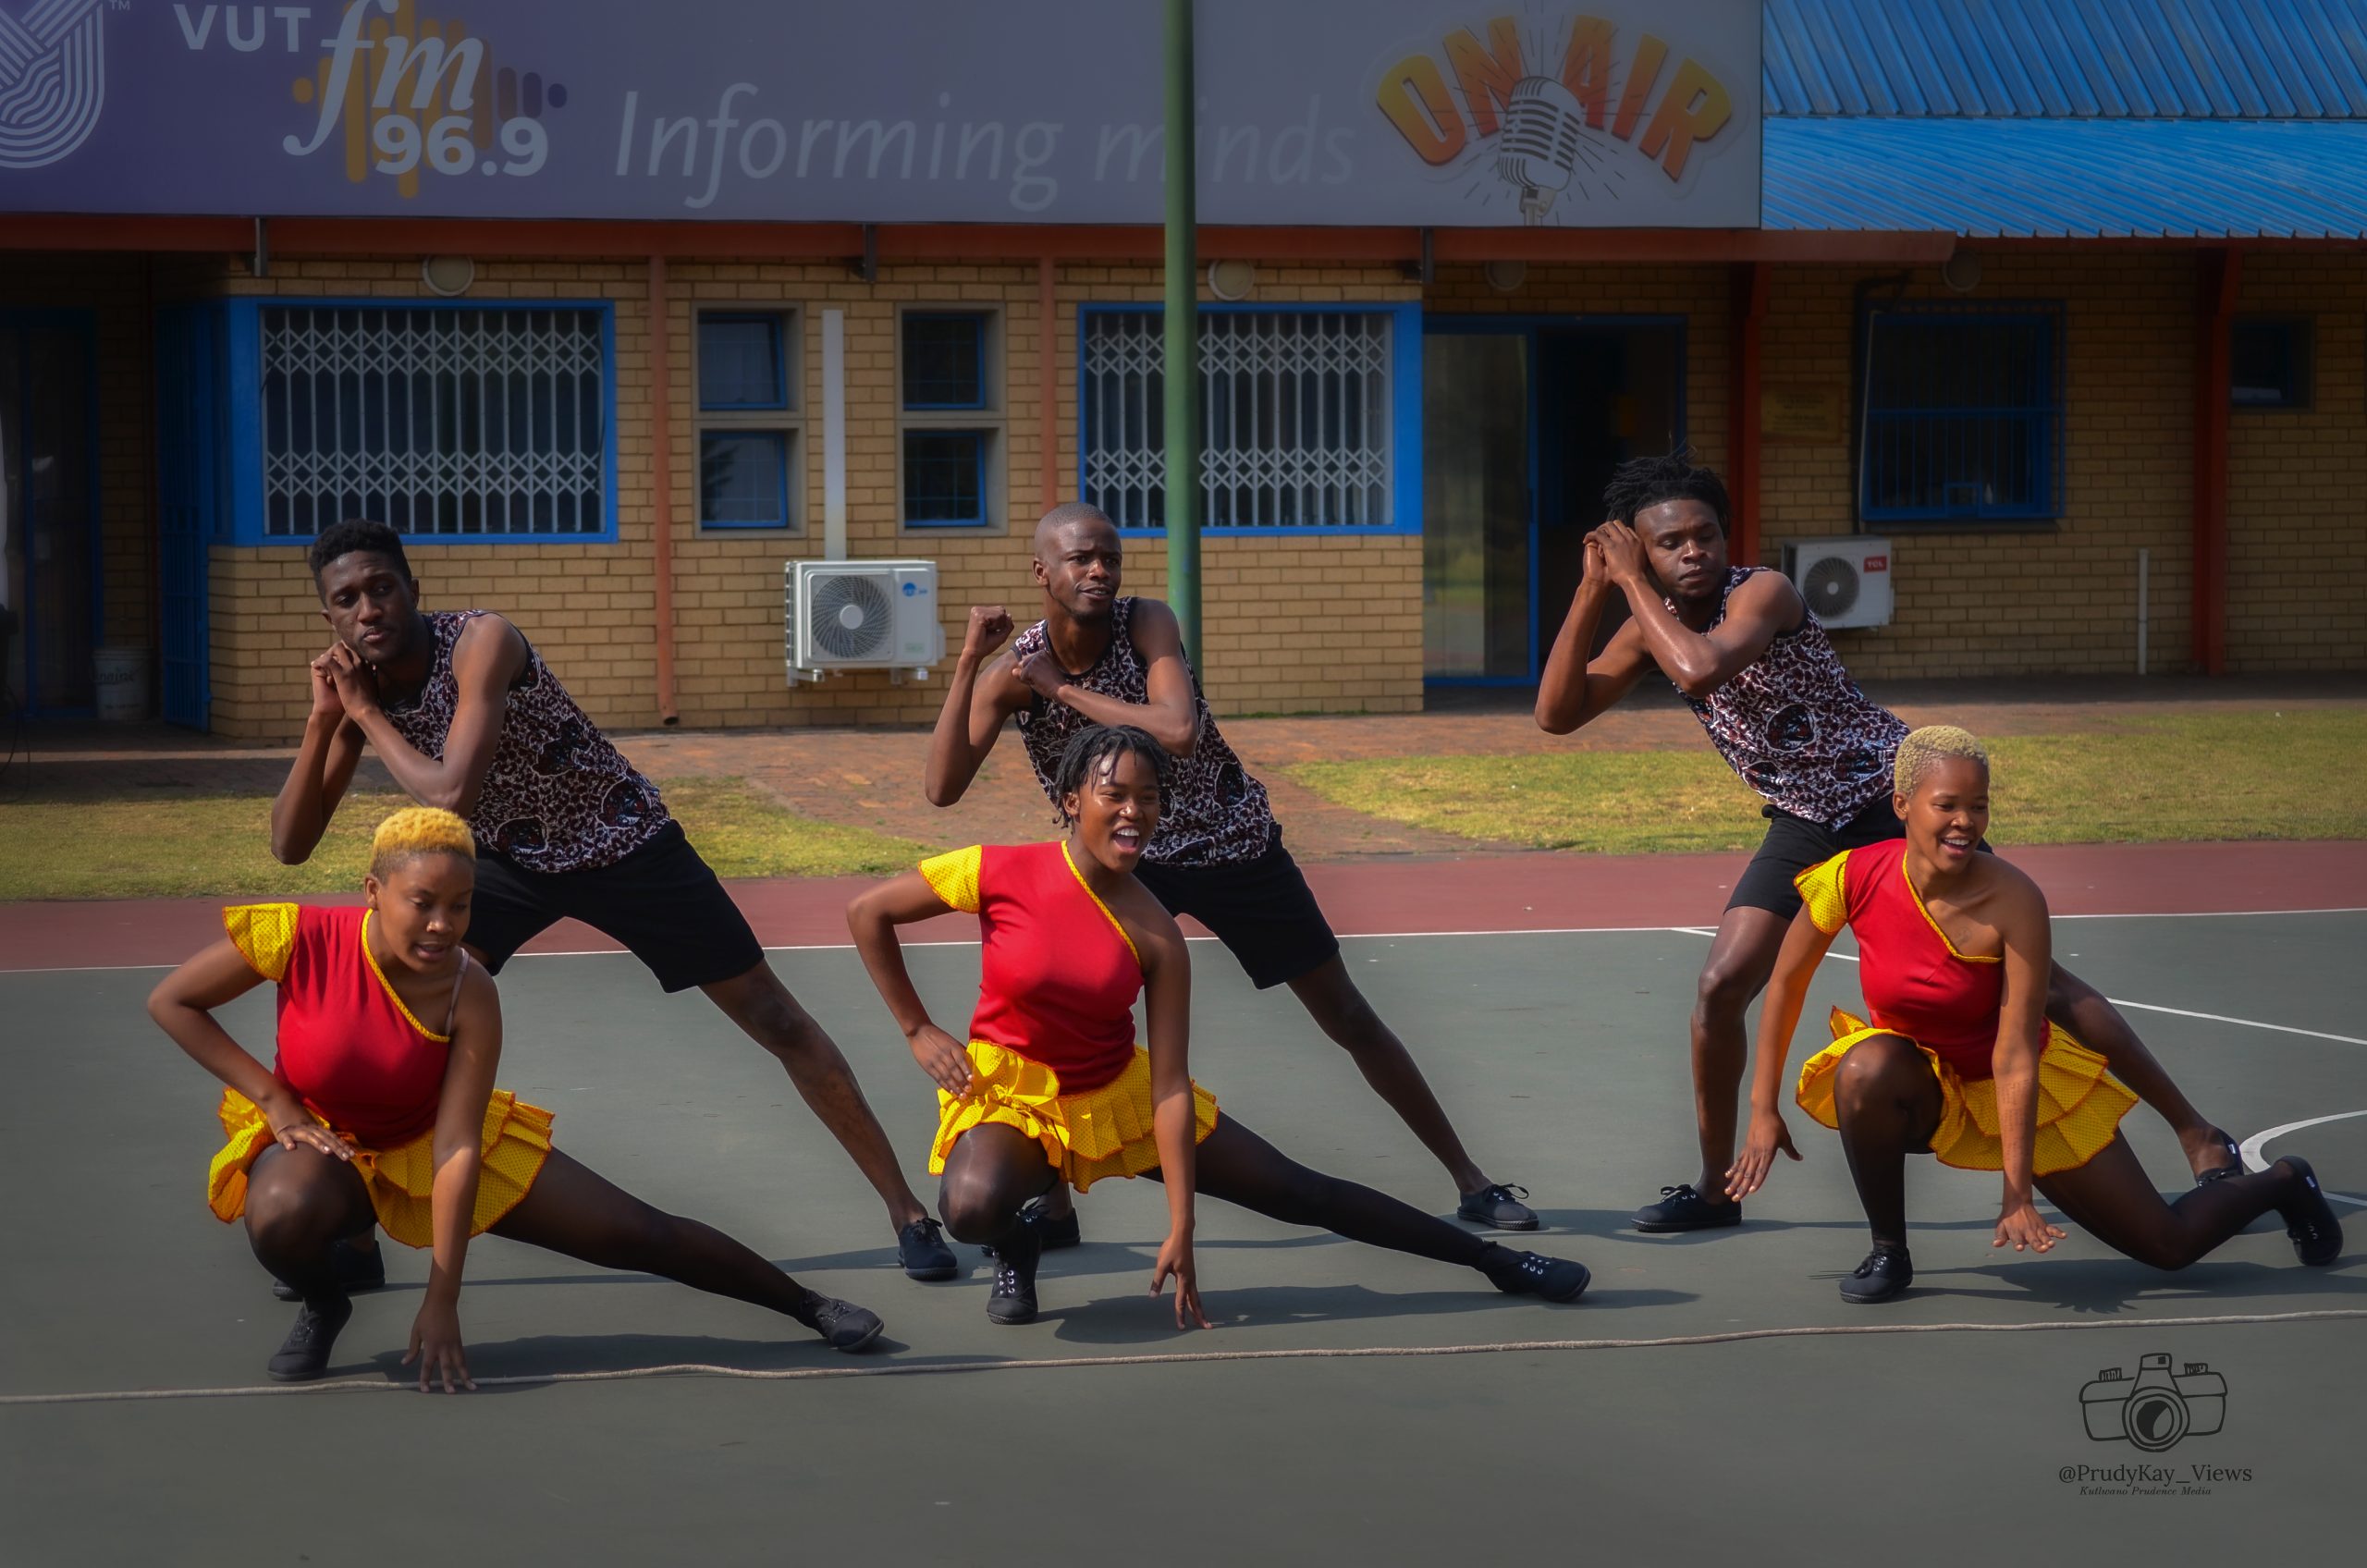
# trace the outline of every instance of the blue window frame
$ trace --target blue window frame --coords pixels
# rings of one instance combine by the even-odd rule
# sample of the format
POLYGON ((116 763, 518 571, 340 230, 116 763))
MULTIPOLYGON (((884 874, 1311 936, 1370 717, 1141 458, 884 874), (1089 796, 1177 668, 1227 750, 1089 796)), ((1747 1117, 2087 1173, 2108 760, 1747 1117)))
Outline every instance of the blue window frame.
POLYGON ((2238 318, 2231 325, 2231 403, 2236 410, 2308 409, 2312 404, 2313 389, 2312 323, 2305 319, 2238 318))
POLYGON ((714 429, 702 431, 700 441, 700 524, 710 529, 780 529, 788 527, 792 457, 787 433, 781 431, 714 429))
POLYGON ((915 429, 903 433, 903 521, 909 528, 978 527, 986 525, 987 457, 989 431, 915 429))
POLYGON ((615 361, 613 308, 600 300, 496 303, 312 299, 229 300, 224 371, 228 408, 232 538, 235 543, 306 545, 328 523, 357 515, 385 521, 413 539, 459 545, 616 540, 615 361))
POLYGON ((2063 438, 2060 307, 2042 303, 1971 308, 1918 301, 1870 309, 1861 321, 1861 442, 1858 468, 1858 514, 1867 522, 1943 524, 2036 521, 2060 514, 2063 438))
POLYGON ((697 365, 699 406, 705 411, 785 410, 789 405, 782 318, 779 313, 702 312, 698 319, 697 365))
MULTIPOLYGON (((1202 523, 1209 532, 1230 534, 1419 533, 1421 526, 1421 307, 1407 304, 1201 306, 1202 523)), ((1161 535, 1165 522, 1163 313, 1157 306, 1086 305, 1080 316, 1080 493, 1134 535, 1161 535)))
POLYGON ((901 406, 908 410, 980 410, 987 406, 987 315, 973 312, 911 311, 901 315, 901 406))

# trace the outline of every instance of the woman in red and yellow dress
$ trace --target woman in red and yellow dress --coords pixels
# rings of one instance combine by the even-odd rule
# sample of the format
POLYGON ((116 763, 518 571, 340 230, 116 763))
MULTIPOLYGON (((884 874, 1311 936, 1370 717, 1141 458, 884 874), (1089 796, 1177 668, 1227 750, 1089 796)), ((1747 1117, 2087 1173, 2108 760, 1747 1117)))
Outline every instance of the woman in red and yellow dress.
POLYGON ((929 1167, 943 1177, 939 1214, 956 1239, 995 1247, 1000 1264, 987 1315, 1000 1325, 1035 1319, 1040 1235, 1022 1219, 1022 1207, 1064 1180, 1081 1192, 1102 1178, 1148 1176, 1165 1182, 1171 1218, 1152 1276, 1153 1293, 1176 1278, 1178 1327, 1205 1326, 1193 1250, 1195 1193, 1220 1197, 1279 1220, 1478 1269, 1501 1291, 1572 1301, 1589 1280, 1581 1264, 1504 1249, 1392 1197, 1294 1163, 1219 1108, 1188 1072, 1189 959, 1177 924, 1132 874, 1159 823, 1166 755, 1147 733, 1127 727, 1081 730, 1064 753, 1057 782, 1068 837, 1047 844, 957 850, 859 896, 848 910, 856 946, 921 1066, 938 1084, 940 1117, 929 1167), (911 982, 894 928, 950 911, 977 913, 982 926, 981 985, 967 1047, 933 1023, 911 982), (1147 990, 1147 1049, 1136 1044, 1132 1006, 1147 990))
POLYGON ((2341 1229, 2307 1161, 2288 1156, 2261 1172, 2228 1174, 2165 1204, 2117 1126, 2136 1097, 2107 1072, 2105 1061, 2044 1017, 2051 958, 2048 905, 2030 878, 1981 849, 1990 812, 1987 753, 1963 729, 1938 725, 1910 732, 1896 752, 1894 806, 1907 826, 1905 839, 1844 851, 1796 878, 1806 903, 1787 934, 1761 1013, 1749 1137, 1727 1181, 1736 1200, 1759 1189, 1778 1149, 1797 1159, 1776 1100, 1809 978, 1845 925, 1856 934, 1870 1023, 1834 1009, 1832 1043, 1802 1066, 1796 1098, 1816 1120, 1837 1129, 1872 1232, 1872 1251, 1839 1288, 1846 1301, 1869 1304, 1896 1297, 1912 1280, 1904 1207, 1905 1157, 1925 1150, 1956 1168, 2002 1171, 2005 1194, 1993 1244, 2045 1253, 2066 1233, 2038 1216, 2031 1189, 2118 1252, 2165 1270, 2188 1267, 2272 1208, 2280 1212, 2302 1263, 2324 1266, 2340 1255, 2341 1229))
POLYGON ((741 1243, 697 1221, 668 1215, 628 1194, 551 1146, 551 1114, 494 1087, 503 1027, 495 982, 462 949, 474 880, 474 848, 465 822, 447 811, 415 807, 393 814, 376 829, 363 909, 261 903, 225 910, 227 936, 167 975, 150 998, 150 1014, 191 1057, 227 1084, 218 1113, 228 1140, 211 1163, 209 1203, 225 1223, 243 1218, 255 1256, 304 1303, 293 1329, 268 1365, 272 1377, 291 1381, 319 1378, 353 1308, 333 1255, 334 1244, 382 1227, 396 1242, 433 1251, 430 1275, 404 1361, 419 1361, 420 1386, 470 1387, 456 1308, 469 1239, 487 1231, 603 1267, 656 1274, 793 1317, 842 1350, 877 1336, 881 1322, 868 1311, 809 1291, 741 1243), (267 980, 277 986, 276 1062, 268 1070, 224 1030, 212 1011, 267 980))

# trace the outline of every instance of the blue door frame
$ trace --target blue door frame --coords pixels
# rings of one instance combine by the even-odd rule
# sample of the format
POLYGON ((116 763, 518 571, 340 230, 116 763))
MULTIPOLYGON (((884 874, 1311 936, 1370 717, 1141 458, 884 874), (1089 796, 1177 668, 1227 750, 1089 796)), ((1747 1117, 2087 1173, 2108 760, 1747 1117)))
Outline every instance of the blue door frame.
MULTIPOLYGON (((88 471, 85 488, 88 508, 90 641, 93 650, 104 643, 104 588, 98 378, 94 311, 78 309, 0 310, 0 331, 45 331, 72 333, 79 336, 84 372, 84 410, 88 471)), ((29 453, 18 449, 0 454, 12 469, 6 478, 12 493, 23 497, 20 520, 25 572, 20 613, 26 654, 23 699, 27 712, 35 717, 90 717, 95 710, 90 705, 61 706, 45 703, 40 689, 38 650, 43 631, 33 586, 40 567, 31 545, 36 519, 29 453)), ((24 408, 43 390, 33 386, 29 356, 19 366, 18 408, 24 408)))
POLYGON ((228 442, 219 388, 227 313, 217 303, 168 308, 158 315, 156 352, 159 571, 160 712, 166 722, 203 731, 210 729, 209 555, 227 511, 225 495, 228 442))
POLYGON ((1444 687, 1517 687, 1536 684, 1541 674, 1542 650, 1540 619, 1539 555, 1543 498, 1539 435, 1544 428, 1540 339, 1545 336, 1575 330, 1647 325, 1673 326, 1676 333, 1675 417, 1677 443, 1685 442, 1686 420, 1686 317, 1680 314, 1630 314, 1554 315, 1424 315, 1424 336, 1453 334, 1521 335, 1528 340, 1526 401, 1529 511, 1527 533, 1527 598, 1528 668, 1525 676, 1425 676, 1425 684, 1444 687))

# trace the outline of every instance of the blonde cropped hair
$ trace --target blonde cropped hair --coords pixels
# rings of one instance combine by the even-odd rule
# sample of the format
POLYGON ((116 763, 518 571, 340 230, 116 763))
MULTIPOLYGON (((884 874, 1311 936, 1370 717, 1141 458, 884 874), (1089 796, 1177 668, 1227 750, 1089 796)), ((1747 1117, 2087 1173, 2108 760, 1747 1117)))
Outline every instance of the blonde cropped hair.
POLYGON ((1968 730, 1949 724, 1919 727, 1907 735, 1897 748, 1894 771, 1895 788, 1899 796, 1909 796, 1930 768, 1944 759, 1964 759, 1978 763, 1986 771, 1990 765, 1989 755, 1980 741, 1968 730))
POLYGON ((475 855, 472 837, 465 821, 455 814, 439 808, 416 806, 399 810, 386 818, 376 828, 372 841, 371 875, 382 877, 395 865, 423 853, 449 852, 473 862, 475 855))

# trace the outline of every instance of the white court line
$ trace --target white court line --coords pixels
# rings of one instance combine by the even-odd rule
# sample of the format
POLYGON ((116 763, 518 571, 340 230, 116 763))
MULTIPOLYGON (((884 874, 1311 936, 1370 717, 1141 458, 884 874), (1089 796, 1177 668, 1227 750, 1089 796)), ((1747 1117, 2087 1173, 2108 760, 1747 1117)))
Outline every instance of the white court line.
MULTIPOLYGON (((1681 934, 1715 937, 1713 927, 1655 925, 1564 925, 1517 928, 1466 928, 1341 934, 1340 940, 1403 940, 1429 938, 1612 934, 1681 934)), ((2058 915, 2054 919, 2248 918, 2271 916, 2367 913, 2367 906, 2344 906, 2315 909, 2110 913, 2058 915)), ((0 975, 18 974, 46 974, 108 973, 171 969, 171 963, 124 964, 11 968, 0 966, 0 975)), ((626 955, 622 949, 541 950, 517 953, 511 962, 527 959, 626 955)), ((766 946, 764 952, 816 952, 853 950, 852 941, 766 946)), ((978 946, 977 937, 906 940, 905 948, 978 946)), ((1201 936, 1186 938, 1195 942, 1215 941, 1213 937, 1201 936)))
MULTIPOLYGON (((2285 1134, 2329 1122, 2367 1116, 2367 1109, 2299 1121, 2270 1128, 2249 1138, 2240 1146, 2240 1157, 2247 1170, 2258 1172, 2268 1168, 2263 1150, 2267 1143, 2285 1134)), ((2367 1207, 2367 1199, 2354 1197, 2321 1187, 2327 1197, 2357 1207, 2367 1207)))
MULTIPOLYGON (((768 1369, 753 1369, 705 1364, 679 1364, 606 1371, 479 1378, 479 1387, 526 1386, 619 1381, 661 1377, 704 1377, 758 1381, 787 1381, 1280 1360, 1392 1358, 1683 1347, 1780 1339, 1852 1335, 2121 1330, 2289 1323, 2367 1317, 2367 1307, 2280 1313, 2132 1319, 2042 1320, 2003 1323, 1852 1324, 1748 1329, 1650 1339, 1551 1340, 1436 1346, 1338 1348, 1323 1347, 960 1362, 768 1369)), ((399 1379, 346 1378, 327 1381, 222 1388, 157 1389, 0 1395, 0 1407, 214 1398, 415 1392, 417 1385, 399 1379)))

